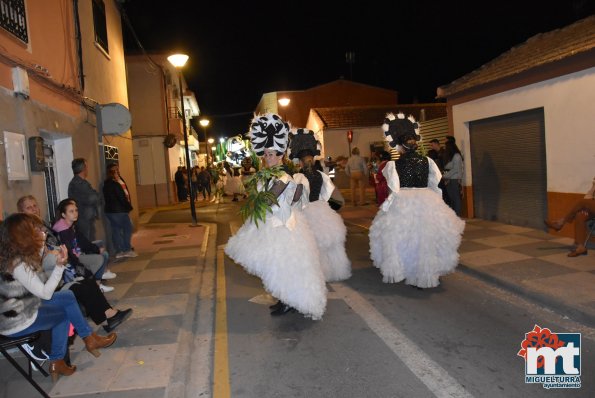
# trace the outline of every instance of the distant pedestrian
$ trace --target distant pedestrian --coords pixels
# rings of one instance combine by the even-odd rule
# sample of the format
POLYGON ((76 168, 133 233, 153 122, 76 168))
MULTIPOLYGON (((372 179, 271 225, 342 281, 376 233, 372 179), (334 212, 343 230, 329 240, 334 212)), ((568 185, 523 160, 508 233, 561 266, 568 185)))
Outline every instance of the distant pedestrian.
POLYGON ((79 215, 77 223, 77 230, 85 236, 90 241, 94 241, 96 233, 95 226, 95 221, 98 217, 98 208, 100 201, 100 196, 99 192, 95 190, 87 180, 88 174, 88 166, 85 158, 77 158, 72 161, 71 165, 74 176, 71 180, 68 187, 68 196, 76 201, 78 207, 79 215))
MULTIPOLYGON (((198 185, 202 194, 204 200, 211 200, 211 173, 202 166, 197 176, 198 185)), ((196 195, 198 198, 198 190, 196 195)))
POLYGON ((366 161, 360 156, 360 152, 358 148, 354 147, 351 152, 351 155, 347 161, 345 172, 350 180, 350 185, 352 204, 356 207, 358 203, 356 200, 356 191, 359 192, 359 205, 366 205, 370 204, 366 200, 365 196, 366 182, 368 178, 368 167, 366 161))
POLYGON ((184 172, 182 166, 178 166, 177 170, 174 175, 174 179, 176 187, 178 201, 183 202, 187 200, 188 192, 187 193, 186 181, 184 176, 184 172))

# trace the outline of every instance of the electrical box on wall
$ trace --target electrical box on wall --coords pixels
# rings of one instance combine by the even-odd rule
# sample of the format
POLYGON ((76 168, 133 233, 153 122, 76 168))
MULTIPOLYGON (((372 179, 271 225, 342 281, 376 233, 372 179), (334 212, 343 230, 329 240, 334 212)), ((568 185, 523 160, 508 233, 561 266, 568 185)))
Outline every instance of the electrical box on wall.
POLYGON ((12 72, 13 88, 15 95, 20 95, 25 98, 29 98, 30 93, 29 86, 29 81, 27 71, 19 67, 12 68, 12 72))
POLYGON ((44 141, 42 137, 37 136, 35 137, 30 137, 28 140, 29 151, 30 171, 37 172, 44 171, 45 164, 44 163, 44 151, 43 147, 44 141))
POLYGON ((27 155, 26 150, 26 140, 25 135, 4 131, 4 144, 6 156, 7 175, 9 181, 14 180, 29 180, 29 168, 26 159, 27 155))

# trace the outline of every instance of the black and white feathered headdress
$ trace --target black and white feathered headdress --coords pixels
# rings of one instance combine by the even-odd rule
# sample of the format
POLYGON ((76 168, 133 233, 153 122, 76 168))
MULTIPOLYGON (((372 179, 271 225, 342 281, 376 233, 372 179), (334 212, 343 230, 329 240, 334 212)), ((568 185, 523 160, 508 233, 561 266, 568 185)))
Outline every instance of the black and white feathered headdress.
POLYGON ((265 149, 272 149, 276 151, 277 155, 281 155, 286 151, 287 147, 289 130, 290 130, 289 124, 282 120, 279 115, 271 113, 267 113, 263 115, 257 115, 252 120, 248 134, 252 144, 252 148, 257 156, 262 156, 265 149))
POLYGON ((418 142, 421 138, 419 135, 419 125, 412 116, 407 117, 401 112, 395 116, 393 113, 388 113, 385 118, 382 127, 385 136, 385 140, 389 142, 389 145, 393 148, 404 143, 412 136, 418 142))
POLYGON ((306 155, 315 156, 320 155, 320 143, 316 139, 313 131, 304 128, 300 128, 291 131, 289 148, 290 150, 290 159, 299 159, 306 155))

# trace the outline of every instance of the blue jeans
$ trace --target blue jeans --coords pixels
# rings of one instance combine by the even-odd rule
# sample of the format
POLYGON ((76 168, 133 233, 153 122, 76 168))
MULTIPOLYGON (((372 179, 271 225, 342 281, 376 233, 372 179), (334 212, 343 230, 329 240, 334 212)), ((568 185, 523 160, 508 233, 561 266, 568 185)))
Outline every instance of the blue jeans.
POLYGON ((83 316, 79 306, 72 291, 67 290, 55 292, 51 299, 42 301, 37 313, 36 319, 32 325, 21 331, 13 334, 7 337, 18 337, 33 333, 37 331, 51 329, 52 335, 51 351, 48 355, 50 360, 56 360, 63 359, 66 355, 68 340, 69 324, 72 323, 78 334, 82 339, 92 334, 92 330, 83 316))
POLYGON ((117 254, 118 253, 127 252, 131 250, 131 239, 133 227, 128 213, 105 213, 110 223, 112 234, 112 240, 117 254))

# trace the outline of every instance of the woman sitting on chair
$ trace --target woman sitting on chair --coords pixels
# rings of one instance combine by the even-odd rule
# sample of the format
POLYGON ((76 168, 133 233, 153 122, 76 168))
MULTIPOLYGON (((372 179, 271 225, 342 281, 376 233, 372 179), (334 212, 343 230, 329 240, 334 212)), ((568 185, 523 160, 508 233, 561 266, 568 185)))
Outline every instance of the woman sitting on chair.
POLYGON ((560 232, 565 223, 575 222, 575 237, 576 248, 572 251, 568 253, 568 257, 576 257, 582 255, 586 255, 588 252, 586 247, 587 227, 587 221, 595 217, 595 179, 594 177, 592 186, 584 198, 576 202, 574 206, 568 211, 564 217, 554 221, 550 220, 544 220, 545 224, 550 228, 560 232))

